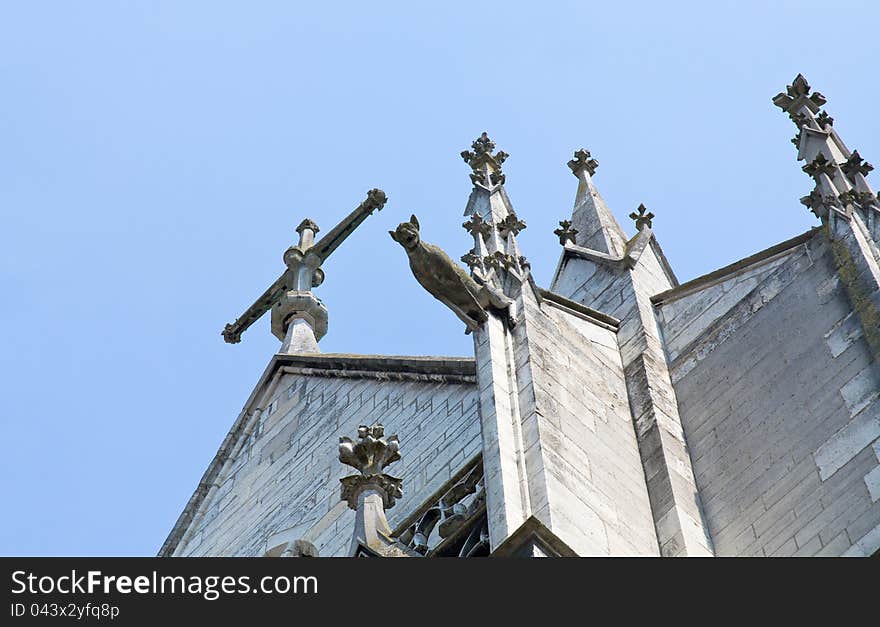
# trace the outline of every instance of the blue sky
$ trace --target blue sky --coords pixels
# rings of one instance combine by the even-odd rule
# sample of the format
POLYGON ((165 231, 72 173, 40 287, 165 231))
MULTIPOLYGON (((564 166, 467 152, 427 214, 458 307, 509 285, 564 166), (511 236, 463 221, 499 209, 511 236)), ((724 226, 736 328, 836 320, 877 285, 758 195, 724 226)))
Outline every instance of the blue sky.
POLYGON ((0 555, 155 555, 278 344, 263 319, 231 347, 218 334, 283 270, 282 255, 305 216, 327 230, 356 206, 372 186, 384 189, 390 199, 326 262, 326 281, 317 291, 330 310, 330 331, 320 345, 325 352, 467 355, 473 350, 459 320, 418 286, 387 230, 416 212, 425 238, 458 257, 470 248, 461 217, 471 185, 459 152, 484 130, 511 156, 505 164, 508 192, 527 229, 518 238, 539 283, 547 286, 559 256, 555 225, 570 214, 577 182, 565 165, 575 149, 586 146, 601 163, 594 181, 630 234, 629 213, 642 202, 656 215, 654 230, 682 282, 798 234, 816 223, 797 199, 812 189, 789 140, 797 130, 770 101, 799 71, 830 100, 826 107, 845 142, 869 161, 880 162, 877 2, 533 3, 46 2, 0 4, 0 318, 5 342, 0 354, 0 440, 4 443, 0 466, 0 555))

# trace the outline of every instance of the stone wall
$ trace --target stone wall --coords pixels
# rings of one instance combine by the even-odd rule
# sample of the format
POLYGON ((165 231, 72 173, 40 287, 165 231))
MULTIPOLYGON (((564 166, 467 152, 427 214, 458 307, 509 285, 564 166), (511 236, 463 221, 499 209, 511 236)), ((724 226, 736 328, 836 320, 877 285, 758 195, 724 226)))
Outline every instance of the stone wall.
POLYGON ((656 305, 670 359, 670 370, 705 512, 717 555, 837 555, 869 552, 880 519, 880 443, 880 371, 863 337, 864 331, 842 284, 824 231, 817 230, 784 253, 744 266, 727 277, 677 298, 665 296, 656 305))
POLYGON ((173 554, 189 556, 260 556, 276 542, 303 538, 315 544, 322 556, 347 555, 355 513, 339 500, 339 478, 354 472, 337 460, 338 438, 342 435, 355 436, 358 424, 383 423, 387 434, 400 434, 402 459, 387 470, 404 479, 404 497, 387 513, 391 526, 397 525, 480 451, 480 428, 474 383, 406 380, 406 375, 376 373, 340 373, 340 377, 289 372, 281 376, 263 404, 264 409, 235 453, 226 462, 218 484, 201 504, 173 554))

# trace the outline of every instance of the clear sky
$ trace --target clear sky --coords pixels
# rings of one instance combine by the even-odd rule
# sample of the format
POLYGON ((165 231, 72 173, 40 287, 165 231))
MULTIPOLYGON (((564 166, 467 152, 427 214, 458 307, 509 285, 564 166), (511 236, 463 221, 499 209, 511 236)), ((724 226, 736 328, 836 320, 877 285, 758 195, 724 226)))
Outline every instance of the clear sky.
POLYGON ((471 187, 460 153, 484 129, 506 153, 507 190, 527 229, 518 238, 540 285, 547 286, 561 251, 552 229, 570 214, 577 182, 565 165, 575 149, 586 146, 601 163, 594 181, 629 234, 633 226, 626 216, 642 202, 656 215, 654 230, 682 282, 799 234, 817 222, 797 200, 812 189, 790 142, 796 127, 769 101, 800 71, 825 96, 838 133, 869 161, 880 162, 877 2, 508 2, 3 2, 0 6, 0 314, 4 340, 0 355, 0 497, 0 555, 152 555, 158 550, 279 343, 261 319, 236 346, 223 343, 219 332, 279 275, 297 223, 309 216, 327 231, 375 186, 388 192, 388 206, 368 219, 325 264, 326 282, 316 291, 330 309, 330 331, 320 345, 324 352, 469 355, 473 348, 458 319, 417 285, 388 230, 415 212, 425 237, 457 258, 471 247, 461 216, 471 187))

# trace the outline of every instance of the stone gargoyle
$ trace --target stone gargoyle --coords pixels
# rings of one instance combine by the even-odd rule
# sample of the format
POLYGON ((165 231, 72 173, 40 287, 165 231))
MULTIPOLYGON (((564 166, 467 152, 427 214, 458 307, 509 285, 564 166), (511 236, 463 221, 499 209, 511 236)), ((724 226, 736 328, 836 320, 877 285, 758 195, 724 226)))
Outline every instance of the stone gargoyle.
POLYGON ((476 331, 488 318, 487 310, 493 310, 503 315, 506 319, 509 327, 513 327, 515 322, 514 301, 488 284, 481 285, 456 263, 439 247, 420 240, 419 223, 414 214, 409 222, 400 223, 395 231, 389 231, 390 236, 404 248, 408 256, 410 267, 416 279, 430 294, 450 308, 465 324, 468 332, 476 331))

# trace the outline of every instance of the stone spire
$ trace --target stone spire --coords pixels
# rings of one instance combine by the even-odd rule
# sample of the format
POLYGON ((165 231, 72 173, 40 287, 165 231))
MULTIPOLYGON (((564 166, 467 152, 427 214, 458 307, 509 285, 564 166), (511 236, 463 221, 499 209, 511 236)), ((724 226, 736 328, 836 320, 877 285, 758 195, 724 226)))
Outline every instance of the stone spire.
POLYGON ((592 178, 599 164, 588 150, 580 149, 574 152, 574 158, 568 162, 568 166, 579 182, 571 220, 568 226, 562 225, 565 233, 558 233, 562 242, 564 235, 569 242, 568 233, 573 231, 577 234, 575 244, 581 247, 616 256, 623 255, 627 239, 621 228, 594 185, 592 178))
POLYGON ((879 227, 877 217, 880 207, 877 196, 866 180, 867 175, 874 167, 864 161, 857 151, 850 151, 833 128, 834 119, 819 108, 827 103, 825 97, 811 89, 805 78, 799 73, 786 90, 773 98, 773 103, 787 113, 798 128, 798 132, 793 141, 798 150, 798 160, 804 161, 803 171, 813 179, 815 186, 810 194, 802 198, 801 202, 826 224, 838 217, 846 218, 858 214, 876 241, 879 227))
POLYGON ((812 91, 805 78, 799 73, 787 90, 773 98, 773 102, 787 113, 799 130, 793 141, 798 149, 798 159, 804 161, 803 171, 813 179, 815 186, 811 192, 800 201, 821 219, 830 242, 839 277, 860 320, 865 338, 876 359, 880 359, 880 228, 880 204, 877 196, 865 178, 874 168, 864 161, 858 151, 850 151, 833 128, 834 119, 818 109, 827 102, 823 95, 812 91))
POLYGON ((472 143, 471 151, 461 151, 462 158, 472 169, 470 176, 473 187, 464 212, 470 218, 462 225, 474 239, 474 247, 460 259, 469 266, 475 278, 482 283, 495 283, 507 292, 510 281, 522 282, 528 278, 530 266, 518 247, 516 236, 526 228, 526 223, 517 216, 504 189, 505 175, 500 168, 509 155, 503 151, 494 152, 495 144, 485 132, 472 143))
POLYGON ((238 343, 244 331, 267 311, 271 309, 271 331, 282 343, 280 354, 319 353, 318 342, 326 333, 328 326, 328 312, 322 301, 313 294, 312 288, 319 286, 324 280, 324 273, 321 266, 330 254, 371 214, 385 205, 387 198, 382 190, 371 189, 361 204, 326 235, 315 243, 315 236, 321 229, 310 219, 304 219, 296 229, 299 236, 298 244, 287 249, 282 257, 287 269, 235 322, 227 324, 222 334, 227 343, 238 343))
POLYGON ((358 443, 345 436, 341 437, 338 449, 340 462, 353 467, 361 473, 341 478, 341 500, 347 502, 350 508, 357 512, 350 556, 368 555, 387 557, 409 557, 411 553, 393 537, 384 511, 394 506, 396 499, 402 496, 402 480, 382 472, 385 467, 400 459, 398 437, 394 435, 385 437, 383 426, 378 424, 370 427, 363 425, 358 427, 358 443))

